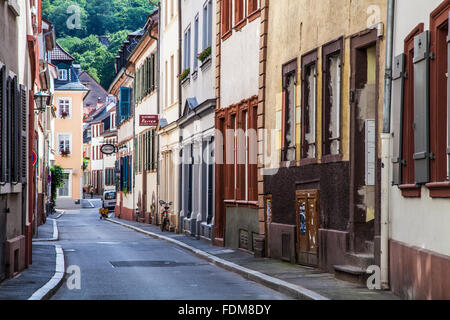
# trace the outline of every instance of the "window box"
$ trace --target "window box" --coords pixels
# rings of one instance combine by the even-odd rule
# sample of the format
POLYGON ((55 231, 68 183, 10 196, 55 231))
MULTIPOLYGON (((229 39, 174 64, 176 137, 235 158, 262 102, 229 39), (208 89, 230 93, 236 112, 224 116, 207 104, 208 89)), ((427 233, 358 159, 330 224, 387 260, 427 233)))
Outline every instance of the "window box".
POLYGON ((190 68, 185 69, 180 75, 179 73, 178 77, 180 82, 183 83, 186 78, 189 78, 190 72, 190 68))
POLYGON ((209 68, 212 64, 212 58, 210 55, 202 64, 200 67, 203 72, 209 69, 209 68))
POLYGON ((203 63, 209 58, 210 58, 212 53, 212 49, 210 45, 209 47, 204 50, 200 53, 198 55, 197 59, 203 63))
POLYGON ((403 197, 410 198, 416 198, 421 197, 421 187, 414 184, 402 184, 404 185, 399 185, 399 190, 400 188, 403 197))
POLYGON ((64 149, 60 150, 60 152, 61 156, 65 157, 70 156, 71 153, 69 149, 64 149))
POLYGON ((67 118, 69 114, 67 113, 69 112, 62 111, 60 114, 61 118, 63 119, 67 118))

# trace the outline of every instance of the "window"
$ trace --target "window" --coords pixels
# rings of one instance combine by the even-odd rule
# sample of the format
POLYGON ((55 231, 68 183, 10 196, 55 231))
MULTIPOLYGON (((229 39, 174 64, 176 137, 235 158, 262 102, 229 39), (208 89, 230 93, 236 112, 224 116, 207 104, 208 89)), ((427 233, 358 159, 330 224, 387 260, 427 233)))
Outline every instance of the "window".
POLYGON ((316 159, 316 108, 317 74, 317 69, 316 65, 317 61, 317 50, 302 57, 302 137, 301 141, 302 143, 302 159, 316 159))
POLYGON ((248 15, 250 15, 256 12, 259 8, 259 1, 257 0, 247 0, 247 9, 248 15))
POLYGON ((207 48, 212 46, 212 1, 210 0, 204 4, 203 11, 203 38, 202 36, 203 41, 202 44, 203 50, 207 49, 207 48))
POLYGON ((243 21, 245 17, 245 0, 234 0, 234 17, 235 15, 234 24, 236 25, 243 21))
POLYGON ((171 103, 172 105, 175 101, 175 81, 174 83, 175 75, 175 70, 174 55, 172 55, 170 60, 171 66, 170 65, 171 69, 171 103))
MULTIPOLYGON (((190 54, 191 46, 191 29, 189 26, 188 28, 185 32, 184 37, 184 70, 186 70, 190 68, 190 63, 191 59, 190 54)), ((173 68, 173 57, 171 57, 171 65, 173 68)))
POLYGON ((222 37, 227 35, 231 31, 232 19, 232 0, 224 0, 220 3, 222 3, 222 9, 221 7, 222 13, 222 37))
POLYGON ((66 69, 58 69, 58 80, 65 81, 69 80, 68 79, 68 70, 66 69))
POLYGON ((332 159, 328 156, 339 156, 341 152, 341 134, 340 130, 341 116, 341 98, 342 82, 341 78, 342 72, 341 66, 342 54, 342 38, 323 47, 322 53, 323 55, 323 105, 324 103, 322 116, 323 126, 323 145, 322 149, 323 155, 323 160, 332 159))
POLYGON ((197 15, 195 19, 194 30, 194 55, 193 59, 194 63, 194 70, 197 70, 198 66, 198 61, 197 56, 199 52, 198 51, 199 32, 199 16, 197 15))
POLYGON ((59 110, 59 114, 60 118, 64 119, 67 118, 71 118, 71 99, 69 98, 60 98, 58 101, 59 110))
POLYGON ((170 106, 169 105, 169 80, 168 65, 168 61, 165 61, 165 74, 164 72, 165 80, 165 86, 166 88, 165 93, 165 97, 166 107, 170 106))
POLYGON ((71 154, 71 134, 60 134, 58 135, 59 149, 59 154, 63 156, 67 156, 71 154))
POLYGON ((282 143, 282 161, 296 161, 296 101, 297 93, 296 95, 297 77, 297 61, 296 59, 283 66, 283 105, 282 115, 283 119, 282 124, 282 134, 283 138, 282 143))

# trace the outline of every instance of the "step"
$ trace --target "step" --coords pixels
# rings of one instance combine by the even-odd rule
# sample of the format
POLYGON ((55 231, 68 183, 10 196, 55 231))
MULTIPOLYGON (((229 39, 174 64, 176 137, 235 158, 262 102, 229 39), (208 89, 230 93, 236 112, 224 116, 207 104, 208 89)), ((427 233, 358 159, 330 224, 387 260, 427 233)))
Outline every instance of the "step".
POLYGON ((354 266, 366 270, 369 266, 374 265, 375 261, 374 256, 373 254, 363 253, 346 253, 345 256, 345 263, 348 265, 354 266))
POLYGON ((365 252, 372 254, 374 254, 374 241, 365 241, 365 252))
POLYGON ((350 265, 334 265, 333 267, 335 271, 335 278, 343 281, 347 281, 353 283, 366 286, 367 280, 370 275, 366 273, 366 269, 350 265))

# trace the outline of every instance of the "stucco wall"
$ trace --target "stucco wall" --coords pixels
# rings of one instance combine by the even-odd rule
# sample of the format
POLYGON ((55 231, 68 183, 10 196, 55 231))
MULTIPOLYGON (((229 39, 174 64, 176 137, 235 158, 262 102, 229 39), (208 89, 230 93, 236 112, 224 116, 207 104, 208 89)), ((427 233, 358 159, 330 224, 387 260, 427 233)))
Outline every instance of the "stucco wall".
POLYGON ((259 66, 260 25, 261 19, 257 18, 243 27, 240 31, 233 31, 233 35, 221 43, 221 67, 220 72, 221 107, 224 108, 258 94, 259 66))
POLYGON ((54 142, 54 148, 56 152, 55 157, 55 163, 65 169, 72 170, 72 188, 71 197, 75 199, 81 198, 81 185, 83 173, 82 171, 83 155, 82 123, 83 115, 83 99, 85 92, 81 91, 61 91, 55 90, 54 100, 58 109, 58 99, 68 97, 72 99, 71 112, 71 118, 62 119, 58 118, 55 119, 54 142), (59 145, 58 134, 62 133, 72 133, 71 155, 68 157, 63 157, 59 155, 59 145))
MULTIPOLYGON (((266 129, 274 131, 270 142, 271 146, 275 145, 274 150, 267 152, 265 161, 268 168, 275 168, 279 166, 281 143, 282 101, 282 65, 296 58, 298 69, 296 112, 296 133, 297 157, 299 158, 301 123, 301 56, 314 49, 319 48, 317 70, 322 70, 322 51, 320 47, 344 35, 344 54, 343 63, 341 111, 341 132, 343 161, 349 161, 349 148, 350 130, 349 126, 350 114, 349 96, 350 82, 350 36, 386 19, 386 0, 343 1, 325 0, 321 1, 305 0, 287 0, 282 2, 271 2, 269 12, 269 24, 267 58, 266 75, 266 101, 265 124, 266 129)), ((322 141, 321 129, 322 125, 322 72, 319 72, 317 80, 317 110, 316 125, 317 131, 316 142, 322 141)), ((382 88, 383 83, 384 57, 385 47, 382 41, 380 48, 380 54, 378 70, 380 74, 378 85, 382 88)), ((383 95, 381 93, 377 104, 380 118, 382 115, 383 95)), ((320 160, 322 153, 322 146, 319 142, 317 146, 318 157, 320 160)))
MULTIPOLYGON (((422 187, 421 194, 421 198, 404 198, 397 187, 391 187, 390 212, 390 233, 391 239, 416 247, 433 251, 445 255, 450 255, 450 218, 449 211, 450 199, 432 199, 429 195, 429 191, 426 187, 422 187)), ((420 23, 424 23, 424 29, 429 31, 430 13, 443 1, 439 0, 430 0, 426 1, 416 0, 398 0, 396 8, 396 19, 394 36, 394 56, 404 52, 404 38, 420 23)))

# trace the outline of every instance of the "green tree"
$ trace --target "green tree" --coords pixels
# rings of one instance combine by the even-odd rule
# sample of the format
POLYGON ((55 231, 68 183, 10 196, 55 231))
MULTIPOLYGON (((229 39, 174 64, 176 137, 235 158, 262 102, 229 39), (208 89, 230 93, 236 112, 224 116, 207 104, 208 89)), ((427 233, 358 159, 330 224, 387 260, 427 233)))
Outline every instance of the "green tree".
POLYGON ((57 190, 63 185, 64 173, 63 168, 57 165, 55 165, 50 168, 51 174, 51 199, 54 203, 55 202, 57 197, 57 190))

